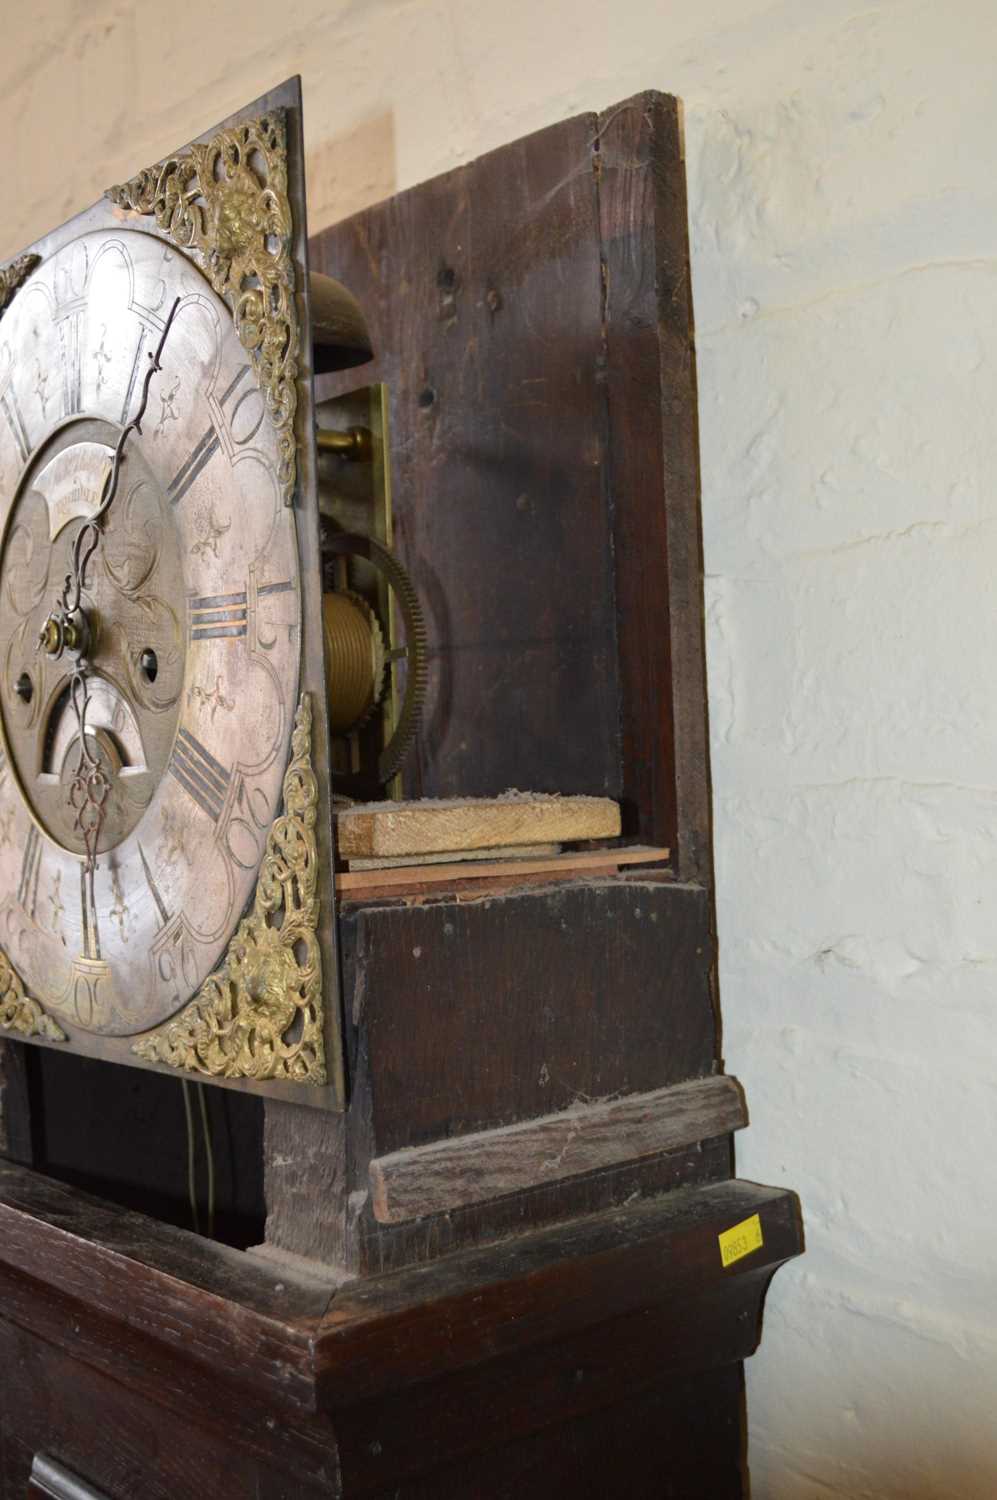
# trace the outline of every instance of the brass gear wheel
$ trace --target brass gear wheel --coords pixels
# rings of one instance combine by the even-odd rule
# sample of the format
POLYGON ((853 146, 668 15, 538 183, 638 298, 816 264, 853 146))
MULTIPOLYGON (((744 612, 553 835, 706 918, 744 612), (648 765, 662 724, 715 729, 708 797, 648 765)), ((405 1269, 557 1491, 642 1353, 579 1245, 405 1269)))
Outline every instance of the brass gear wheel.
POLYGON ((377 779, 384 784, 399 770, 417 730, 427 679, 426 630, 419 598, 405 569, 389 550, 374 539, 361 534, 333 533, 325 542, 325 549, 337 557, 359 557, 371 564, 383 577, 393 593, 404 628, 405 645, 395 651, 384 651, 382 634, 372 611, 350 591, 338 594, 355 608, 357 602, 365 605, 376 633, 374 651, 376 656, 376 641, 382 641, 382 667, 367 712, 374 706, 382 691, 384 671, 393 671, 396 661, 405 660, 407 669, 403 701, 392 735, 378 756, 377 779))
POLYGON ((380 623, 372 606, 360 595, 348 589, 340 589, 323 595, 323 619, 325 639, 327 691, 331 730, 337 735, 360 729, 366 723, 383 693, 387 653, 380 623))

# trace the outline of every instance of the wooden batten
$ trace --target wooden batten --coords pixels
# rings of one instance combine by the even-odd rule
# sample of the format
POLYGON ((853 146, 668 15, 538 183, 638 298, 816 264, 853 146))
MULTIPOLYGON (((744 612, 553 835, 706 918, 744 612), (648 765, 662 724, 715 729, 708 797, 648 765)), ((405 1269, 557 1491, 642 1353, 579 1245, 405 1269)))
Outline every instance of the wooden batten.
POLYGON ((592 1104, 579 1104, 559 1113, 509 1127, 446 1140, 376 1158, 370 1163, 369 1176, 374 1214, 379 1222, 389 1224, 449 1211, 693 1144, 743 1127, 747 1122, 743 1093, 734 1077, 715 1076, 662 1089, 592 1104))
POLYGON ((543 844, 496 847, 404 856, 395 856, 384 858, 351 858, 348 863, 350 872, 373 870, 394 869, 424 865, 456 863, 477 863, 553 857, 561 853, 560 845, 552 843, 543 844))
POLYGON ((336 819, 338 853, 346 859, 399 857, 536 844, 557 844, 618 837, 622 828, 618 804, 604 797, 507 794, 498 798, 475 798, 363 804, 341 811, 336 819))
POLYGON ((634 847, 559 854, 533 858, 523 856, 495 861, 412 864, 341 872, 335 876, 336 890, 345 901, 370 899, 373 892, 396 891, 400 894, 414 888, 441 887, 447 889, 470 887, 476 882, 500 880, 512 885, 531 879, 557 880, 575 876, 608 875, 619 869, 641 865, 660 865, 668 861, 669 849, 634 847))

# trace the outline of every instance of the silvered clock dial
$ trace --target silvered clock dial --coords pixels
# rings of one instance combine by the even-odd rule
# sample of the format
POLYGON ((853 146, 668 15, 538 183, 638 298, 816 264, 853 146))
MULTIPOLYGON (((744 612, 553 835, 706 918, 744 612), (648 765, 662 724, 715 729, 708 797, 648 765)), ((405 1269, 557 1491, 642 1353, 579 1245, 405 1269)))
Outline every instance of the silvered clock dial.
POLYGON ((313 770, 323 737, 320 583, 304 579, 316 521, 298 434, 311 402, 290 346, 298 332, 294 226, 288 205, 283 111, 270 110, 153 169, 44 244, 22 267, 0 323, 0 1019, 10 1032, 130 1061, 184 1069, 210 1079, 305 1087, 329 1103, 327 996, 317 869, 325 792, 313 770), (65 608, 75 578, 75 612, 65 608))

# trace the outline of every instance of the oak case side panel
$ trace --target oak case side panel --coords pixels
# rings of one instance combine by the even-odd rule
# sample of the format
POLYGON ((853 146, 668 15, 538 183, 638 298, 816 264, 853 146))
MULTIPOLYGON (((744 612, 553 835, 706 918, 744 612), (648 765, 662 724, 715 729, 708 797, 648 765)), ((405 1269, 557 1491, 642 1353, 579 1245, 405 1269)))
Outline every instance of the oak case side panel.
POLYGON ((606 111, 599 117, 598 144, 600 226, 604 275, 605 391, 610 420, 605 483, 614 521, 614 554, 620 648, 623 797, 640 838, 671 847, 678 878, 709 883, 712 878, 709 765, 707 734, 697 397, 685 172, 680 105, 673 97, 647 91, 606 111))
MULTIPOLYGON (((312 241, 313 262, 349 285, 368 313, 377 358, 367 370, 390 386, 396 544, 428 599, 433 683, 429 710, 405 778, 409 796, 489 795, 510 787, 609 794, 622 800, 626 833, 669 848, 680 879, 711 880, 696 380, 682 132, 678 100, 650 91, 605 111, 550 127, 320 232, 312 241)), ((320 382, 322 396, 348 392, 357 378, 347 373, 320 382)))
MULTIPOLYGON (((387 383, 391 399, 392 485, 396 548, 420 589, 429 619, 430 691, 416 749, 404 770, 406 796, 491 796, 510 789, 620 795, 619 700, 611 531, 602 472, 605 421, 598 202, 592 160, 596 116, 586 115, 509 145, 318 234, 312 240, 313 265, 345 282, 365 309, 377 358, 362 374, 387 383)), ((319 398, 353 389, 357 374, 321 379, 319 398)))
POLYGON ((576 1101, 655 1089, 713 1072, 716 1042, 708 979, 712 952, 706 893, 698 889, 607 881, 595 881, 470 902, 344 910, 341 919, 346 961, 345 997, 369 1049, 374 1144, 378 1153, 553 1113, 576 1101))
POLYGON ((285 1194, 272 1165, 289 1131, 272 1131, 270 1239, 288 1248, 323 1247, 323 1254, 369 1273, 619 1202, 624 1186, 646 1193, 730 1174, 729 1144, 725 1140, 394 1227, 374 1224, 366 1194, 370 1159, 396 1150, 556 1113, 575 1102, 661 1088, 715 1071, 719 1041, 714 992, 692 314, 689 289, 685 188, 677 101, 656 93, 560 123, 317 233, 311 243, 312 265, 340 279, 357 296, 370 326, 375 358, 363 371, 321 376, 320 400, 373 380, 386 382, 390 403, 394 545, 419 585, 429 614, 431 694, 415 751, 405 768, 405 796, 495 795, 510 787, 603 794, 622 800, 625 831, 673 845, 674 863, 692 884, 602 880, 452 901, 443 891, 407 905, 387 899, 340 909, 344 1005, 351 1098, 344 1143, 347 1202, 305 1214, 306 1232, 286 1209, 337 1175, 327 1136, 299 1122, 290 1132, 313 1164, 285 1194))

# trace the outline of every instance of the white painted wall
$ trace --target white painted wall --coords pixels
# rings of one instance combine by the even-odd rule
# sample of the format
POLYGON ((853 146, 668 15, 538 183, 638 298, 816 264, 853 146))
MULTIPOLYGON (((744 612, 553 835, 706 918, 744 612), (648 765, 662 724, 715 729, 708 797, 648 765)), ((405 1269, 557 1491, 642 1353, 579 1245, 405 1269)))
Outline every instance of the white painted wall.
POLYGON ((741 1174, 797 1187, 805 1204, 810 1252, 775 1279, 762 1351, 748 1368, 755 1500, 993 1500, 997 1493, 996 1202, 990 1135, 996 1111, 997 862, 997 357, 997 7, 985 0, 459 0, 173 0, 169 3, 3 0, 0 60, 0 258, 294 70, 305 76, 313 228, 540 126, 655 85, 685 97, 698 329, 720 933, 727 1065, 745 1081, 754 1122, 739 1144, 741 1174))

